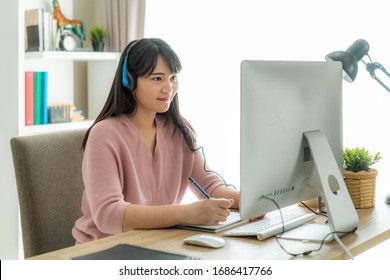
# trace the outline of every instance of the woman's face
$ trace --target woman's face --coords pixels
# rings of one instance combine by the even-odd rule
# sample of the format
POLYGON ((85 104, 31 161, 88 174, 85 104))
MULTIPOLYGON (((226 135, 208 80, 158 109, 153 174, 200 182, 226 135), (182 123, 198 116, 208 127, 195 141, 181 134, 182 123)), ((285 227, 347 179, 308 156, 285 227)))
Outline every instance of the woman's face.
POLYGON ((137 86, 133 93, 137 104, 137 113, 143 112, 146 113, 162 113, 168 110, 171 102, 178 90, 178 85, 177 74, 171 72, 165 60, 162 56, 159 56, 155 68, 149 76, 138 77, 137 82, 137 86))

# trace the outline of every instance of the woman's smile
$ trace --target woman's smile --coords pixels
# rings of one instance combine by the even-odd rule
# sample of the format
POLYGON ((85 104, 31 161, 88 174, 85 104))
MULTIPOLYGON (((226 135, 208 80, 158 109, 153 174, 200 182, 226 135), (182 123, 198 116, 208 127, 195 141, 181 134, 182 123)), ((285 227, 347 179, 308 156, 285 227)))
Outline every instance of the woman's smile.
POLYGON ((171 97, 161 97, 156 99, 164 103, 170 103, 171 101, 171 97))

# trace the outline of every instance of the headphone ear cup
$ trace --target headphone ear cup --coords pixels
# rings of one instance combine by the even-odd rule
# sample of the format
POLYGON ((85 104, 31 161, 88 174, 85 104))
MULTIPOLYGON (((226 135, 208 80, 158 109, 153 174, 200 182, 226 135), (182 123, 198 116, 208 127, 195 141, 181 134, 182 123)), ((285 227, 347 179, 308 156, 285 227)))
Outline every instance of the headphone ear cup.
POLYGON ((128 85, 127 87, 131 93, 136 87, 136 79, 134 73, 131 71, 126 71, 127 81, 128 79, 128 85))
POLYGON ((133 44, 129 46, 125 56, 124 59, 122 67, 122 78, 121 80, 122 86, 128 88, 131 93, 136 87, 136 76, 133 72, 128 70, 127 67, 127 60, 131 50, 133 47, 139 40, 135 40, 133 44))

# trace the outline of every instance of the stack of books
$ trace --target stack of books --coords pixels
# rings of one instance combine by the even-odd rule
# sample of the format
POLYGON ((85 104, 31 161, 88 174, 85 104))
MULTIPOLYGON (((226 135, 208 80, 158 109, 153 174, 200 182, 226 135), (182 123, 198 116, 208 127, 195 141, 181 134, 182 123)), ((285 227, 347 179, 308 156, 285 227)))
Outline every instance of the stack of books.
POLYGON ((43 8, 36 8, 38 9, 25 10, 25 52, 42 51, 49 51, 57 49, 58 41, 58 27, 57 20, 53 18, 53 14, 50 12, 45 12, 43 8))
POLYGON ((40 72, 32 71, 25 71, 25 124, 26 126, 42 124, 46 124, 49 122, 48 113, 47 89, 48 81, 48 72, 44 71, 40 72))
POLYGON ((49 123, 55 123, 70 122, 71 120, 71 111, 73 106, 70 104, 52 104, 50 105, 49 106, 49 123))
POLYGON ((82 110, 78 110, 74 105, 66 103, 67 104, 48 104, 48 72, 44 71, 25 71, 25 125, 27 126, 53 123, 57 123, 81 121, 85 119, 82 110))

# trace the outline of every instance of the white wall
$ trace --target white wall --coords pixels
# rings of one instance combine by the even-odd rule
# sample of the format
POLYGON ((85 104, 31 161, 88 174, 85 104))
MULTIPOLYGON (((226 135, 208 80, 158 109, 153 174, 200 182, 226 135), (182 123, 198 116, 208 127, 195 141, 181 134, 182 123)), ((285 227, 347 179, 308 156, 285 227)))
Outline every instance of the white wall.
MULTIPOLYGON (((9 139, 18 133, 18 121, 17 117, 13 117, 15 108, 18 108, 18 69, 20 61, 16 44, 11 43, 18 41, 18 24, 16 15, 19 7, 17 1, 11 1, 8 5, 8 13, 4 13, 0 19, 0 29, 10 31, 10 35, 0 45, 0 50, 1 60, 0 67, 1 101, 1 110, 0 114, 1 118, 0 127, 0 156, 2 161, 11 163, 12 159, 10 148, 9 139), (8 45, 4 42, 10 42, 8 45)), ((0 160, 0 222, 1 226, 0 237, 0 259, 4 259, 9 258, 14 259, 18 257, 18 213, 16 189, 12 166, 11 164, 3 164, 0 160)))
MULTIPOLYGON (((276 0, 272 1, 260 0, 201 0, 191 1, 169 0, 147 0, 146 37, 159 37, 167 41, 176 51, 182 60, 183 70, 179 77, 181 110, 195 127, 201 143, 205 148, 207 159, 213 169, 218 171, 231 183, 239 185, 239 62, 244 59, 295 60, 324 60, 325 55, 333 51, 346 49, 357 39, 362 38, 367 40, 371 47, 370 55, 373 60, 381 63, 390 70, 390 42, 388 38, 388 12, 383 1, 339 0, 316 1, 308 0, 276 0)), ((353 84, 344 82, 344 147, 364 146, 373 153, 380 151, 383 156, 382 162, 373 166, 379 169, 378 192, 390 192, 390 188, 387 184, 390 163, 389 138, 387 128, 389 118, 390 94, 369 76, 361 62, 358 77, 353 84)), ((384 78, 385 82, 390 85, 390 78, 384 78)))

